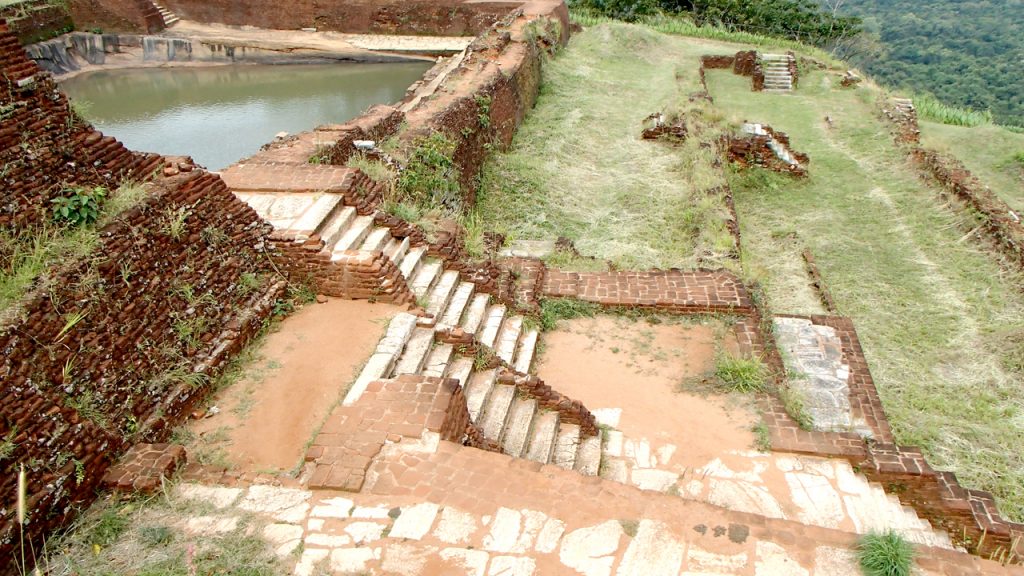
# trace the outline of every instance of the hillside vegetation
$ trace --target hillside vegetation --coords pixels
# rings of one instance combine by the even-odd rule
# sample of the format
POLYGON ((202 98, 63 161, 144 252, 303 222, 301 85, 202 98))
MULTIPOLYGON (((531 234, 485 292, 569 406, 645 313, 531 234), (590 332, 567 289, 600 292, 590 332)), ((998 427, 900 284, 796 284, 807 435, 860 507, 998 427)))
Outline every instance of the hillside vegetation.
MULTIPOLYGON (((1024 125, 1024 2, 1016 0, 982 0, 975 2, 952 0, 846 0, 841 7, 842 12, 861 17, 866 32, 877 39, 877 45, 855 57, 853 61, 885 84, 933 93, 943 101, 980 110, 991 110, 998 123, 1024 125)), ((823 0, 823 4, 835 4, 834 0, 823 0)))

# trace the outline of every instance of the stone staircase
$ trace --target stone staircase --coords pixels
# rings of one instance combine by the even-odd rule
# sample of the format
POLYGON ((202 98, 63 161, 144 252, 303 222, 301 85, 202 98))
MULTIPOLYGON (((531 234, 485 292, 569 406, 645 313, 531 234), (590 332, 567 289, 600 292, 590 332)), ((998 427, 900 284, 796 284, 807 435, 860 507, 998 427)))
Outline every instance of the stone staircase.
POLYGON ((471 419, 505 454, 541 463, 550 463, 591 476, 598 475, 601 458, 600 436, 584 436, 580 425, 564 421, 558 411, 543 409, 539 401, 519 391, 513 380, 530 374, 540 331, 526 318, 510 311, 506 305, 492 300, 490 294, 476 293, 476 284, 461 279, 459 271, 444 269, 441 260, 417 255, 403 259, 400 267, 427 316, 400 313, 391 322, 386 333, 344 400, 345 406, 354 404, 372 381, 410 374, 457 379, 464 388, 471 419), (473 355, 464 354, 460 346, 435 340, 435 334, 454 332, 464 339, 471 339, 481 351, 473 355), (481 360, 492 354, 500 360, 498 368, 484 367, 481 360))
POLYGON ((776 139, 766 130, 762 124, 754 123, 744 123, 740 130, 745 134, 755 136, 767 137, 767 145, 775 155, 778 158, 791 166, 798 166, 799 162, 785 144, 776 139))
POLYGON ((179 17, 167 8, 156 2, 151 2, 157 9, 161 15, 166 29, 169 28, 181 20, 179 17))
MULTIPOLYGON (((703 500, 722 507, 769 517, 797 519, 807 524, 836 528, 816 513, 804 514, 803 506, 819 505, 828 509, 827 487, 818 486, 806 492, 807 499, 800 501, 796 489, 786 502, 778 487, 770 488, 756 472, 731 470, 717 459, 698 469, 680 470, 669 465, 674 449, 667 451, 664 445, 657 448, 645 438, 634 439, 607 425, 603 425, 600 444, 599 475, 603 478, 643 489, 678 495, 683 498, 703 500), (760 500, 734 499, 736 494, 759 494, 760 500), (736 489, 717 491, 715 483, 726 484, 736 489), (793 514, 794 509, 800 510, 801 514, 793 514)), ((822 483, 832 482, 831 489, 841 496, 842 513, 851 521, 853 533, 863 534, 873 531, 895 530, 913 542, 924 545, 952 549, 954 545, 946 532, 934 528, 928 520, 920 518, 912 507, 904 506, 896 495, 886 493, 883 487, 857 471, 845 460, 807 457, 807 470, 821 471, 822 467, 833 467, 828 481, 818 476, 822 483)), ((739 455, 751 460, 753 471, 776 467, 788 472, 799 471, 801 456, 751 452, 739 455)))
POLYGON ((793 85, 793 78, 791 72, 791 66, 794 61, 794 56, 787 54, 762 54, 760 55, 764 78, 764 91, 779 92, 787 92, 792 91, 793 85))

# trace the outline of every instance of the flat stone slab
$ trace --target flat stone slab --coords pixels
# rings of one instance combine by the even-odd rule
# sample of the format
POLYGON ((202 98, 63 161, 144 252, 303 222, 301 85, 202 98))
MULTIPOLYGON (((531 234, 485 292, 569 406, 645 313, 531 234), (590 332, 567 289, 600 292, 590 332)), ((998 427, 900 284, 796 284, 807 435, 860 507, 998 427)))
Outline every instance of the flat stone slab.
POLYGON ((804 318, 776 317, 774 321, 776 339, 784 359, 790 387, 798 391, 804 398, 804 407, 812 419, 815 429, 826 431, 846 431, 858 424, 853 421, 849 396, 849 385, 850 367, 844 361, 841 341, 834 328, 815 324, 804 318))

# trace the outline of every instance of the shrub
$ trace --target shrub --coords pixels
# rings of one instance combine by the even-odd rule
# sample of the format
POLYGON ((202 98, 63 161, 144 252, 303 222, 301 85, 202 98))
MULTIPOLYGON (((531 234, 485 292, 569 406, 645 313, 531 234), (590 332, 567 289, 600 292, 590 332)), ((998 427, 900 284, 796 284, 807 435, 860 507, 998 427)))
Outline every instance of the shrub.
POLYGON ((715 375, 723 386, 731 390, 744 393, 764 391, 767 387, 768 374, 766 368, 759 359, 745 358, 736 357, 728 354, 723 354, 716 360, 715 375))
POLYGON ((460 171, 453 161, 456 144, 443 133, 436 132, 427 137, 417 140, 416 145, 406 166, 399 177, 397 187, 400 201, 407 201, 422 206, 441 206, 457 211, 461 203, 459 179, 460 171))
POLYGON ((53 217, 55 221, 76 226, 93 224, 99 219, 101 205, 107 194, 106 188, 100 187, 89 189, 79 187, 73 187, 62 191, 63 195, 51 200, 53 217))
POLYGON ((891 530, 884 533, 870 533, 862 537, 858 545, 857 552, 860 565, 865 576, 909 576, 915 553, 913 547, 900 535, 891 530))

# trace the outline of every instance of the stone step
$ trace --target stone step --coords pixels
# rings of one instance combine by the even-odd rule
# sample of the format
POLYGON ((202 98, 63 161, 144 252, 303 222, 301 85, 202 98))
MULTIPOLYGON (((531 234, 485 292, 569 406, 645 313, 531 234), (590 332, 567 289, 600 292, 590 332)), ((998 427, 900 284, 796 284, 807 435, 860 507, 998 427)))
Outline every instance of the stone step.
POLYGON ((438 329, 449 329, 458 326, 463 314, 473 297, 476 285, 471 282, 461 282, 458 286, 447 307, 437 324, 438 329))
POLYGON ((551 461, 559 428, 560 416, 558 412, 553 410, 539 412, 535 418, 533 431, 525 457, 529 460, 545 464, 551 461))
POLYGON ((536 329, 529 329, 520 339, 516 353, 513 368, 518 372, 525 374, 529 373, 533 360, 537 342, 539 337, 539 331, 536 329))
POLYGON ((599 470, 599 475, 603 478, 625 484, 629 484, 629 466, 627 462, 620 458, 611 458, 605 457, 602 461, 599 470))
POLYGON ((453 346, 450 344, 440 344, 435 346, 426 359, 422 373, 425 376, 444 378, 448 373, 450 366, 450 362, 453 355, 453 346))
POLYGON ((447 377, 456 379, 465 390, 468 386, 473 369, 473 359, 460 357, 451 362, 448 369, 447 377))
MULTIPOLYGON (((469 383, 466 389, 467 404, 470 414, 471 420, 475 423, 479 424, 481 415, 496 381, 497 374, 497 370, 488 370, 486 371, 473 373, 469 378, 469 383)), ((468 359, 472 364, 472 359, 468 359)))
POLYGON ((477 334, 481 327, 486 316, 490 299, 489 294, 477 294, 472 300, 462 322, 462 327, 465 332, 469 334, 477 334))
POLYGON ((176 23, 180 21, 180 18, 176 16, 171 16, 173 17, 163 17, 165 27, 169 27, 176 23))
POLYGON ((417 274, 423 262, 427 249, 424 245, 419 247, 410 248, 401 260, 399 267, 401 273, 408 283, 417 274))
POLYGON ((385 256, 391 260, 397 267, 410 248, 410 242, 408 237, 400 239, 392 237, 383 250, 385 256))
POLYGON ((623 457, 624 436, 622 432, 618 430, 607 430, 604 434, 604 439, 603 450, 607 456, 616 457, 623 457))
POLYGON ((337 254, 344 251, 357 249, 372 229, 373 221, 373 216, 356 216, 346 231, 331 248, 332 254, 337 254))
POLYGON ((395 376, 406 374, 415 374, 420 373, 428 355, 432 351, 434 340, 434 331, 429 328, 423 328, 417 327, 408 342, 403 353, 399 358, 394 371, 395 376))
POLYGON ((503 325, 499 333, 494 347, 498 356, 507 364, 511 364, 515 353, 518 341, 523 325, 523 317, 516 315, 508 319, 503 325))
POLYGON ((333 213, 319 232, 321 238, 324 242, 326 247, 329 249, 335 245, 340 237, 346 232, 357 215, 355 207, 345 206, 333 213))
POLYGON ((412 279, 410 287, 418 299, 427 295, 437 279, 441 275, 443 267, 441 261, 435 260, 423 263, 416 275, 412 279))
POLYGON ((488 308, 478 339, 482 345, 494 348, 494 346, 505 316, 506 308, 503 304, 496 304, 488 308))
POLYGON ((537 408, 537 400, 530 398, 516 397, 513 401, 507 423, 501 438, 501 446, 504 453, 517 458, 524 456, 532 431, 532 427, 537 408))
POLYGON ((389 374, 410 339, 416 327, 416 316, 409 313, 400 313, 390 322, 384 337, 378 343, 374 353, 367 362, 346 395, 343 404, 348 406, 356 402, 371 382, 384 378, 389 374))
POLYGON ((427 326, 434 326, 437 320, 446 309, 459 282, 460 275, 458 271, 453 270, 443 271, 440 279, 430 293, 427 304, 426 309, 428 316, 420 318, 420 325, 427 326))
POLYGON ((579 425, 564 422, 560 423, 556 439, 551 462, 564 469, 573 470, 580 445, 580 435, 581 433, 579 425))
POLYGON ((392 237, 389 229, 385 227, 377 227, 372 229, 370 233, 366 237, 359 250, 372 251, 382 251, 392 237))
POLYGON ((481 419, 480 427, 485 437, 495 441, 499 441, 509 419, 511 406, 516 394, 516 387, 511 385, 496 384, 490 394, 481 419))
POLYGON ((583 438, 580 444, 579 449, 573 469, 584 475, 591 476, 597 476, 600 469, 601 461, 601 438, 599 434, 591 437, 583 438))

